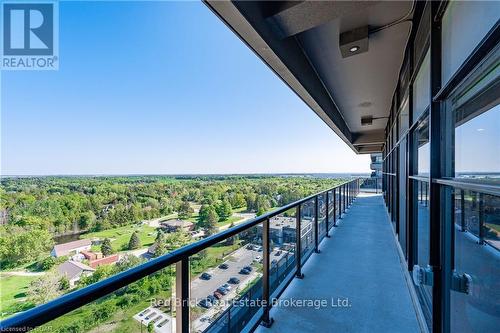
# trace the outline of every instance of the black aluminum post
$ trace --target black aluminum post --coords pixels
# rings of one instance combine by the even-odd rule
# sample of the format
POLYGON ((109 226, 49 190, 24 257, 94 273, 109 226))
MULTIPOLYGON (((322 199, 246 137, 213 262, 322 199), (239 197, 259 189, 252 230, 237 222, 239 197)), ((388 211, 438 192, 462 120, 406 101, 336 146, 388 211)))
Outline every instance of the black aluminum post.
POLYGON ((302 267, 301 258, 301 206, 299 203, 296 208, 296 250, 295 248, 296 256, 296 277, 300 279, 302 279, 304 276, 301 271, 301 265, 302 267))
POLYGON ((263 221, 263 231, 262 235, 263 251, 263 294, 262 298, 263 302, 264 312, 261 324, 266 327, 271 327, 274 321, 270 316, 269 313, 271 307, 270 296, 270 260, 269 258, 271 250, 270 247, 269 226, 270 222, 268 218, 263 221))
POLYGON ((325 219, 326 237, 329 238, 330 238, 329 231, 329 206, 330 208, 329 201, 330 196, 329 193, 331 192, 327 191, 326 192, 326 207, 325 215, 326 221, 325 219))
POLYGON ((180 275, 181 279, 181 285, 179 289, 181 291, 181 295, 178 296, 181 301, 181 315, 176 318, 180 319, 181 331, 183 333, 188 333, 190 330, 190 320, 189 297, 190 286, 189 269, 189 258, 185 258, 181 260, 180 265, 179 264, 181 270, 180 275))
POLYGON ((344 199, 343 209, 344 213, 346 212, 347 208, 347 197, 346 193, 347 193, 346 189, 346 185, 344 183, 343 187, 344 199))
POLYGON ((314 200, 315 200, 315 217, 314 226, 315 244, 315 253, 320 253, 319 246, 319 196, 316 196, 314 200))
POLYGON ((479 198, 478 196, 479 204, 478 202, 479 218, 479 239, 478 243, 482 245, 485 244, 484 239, 484 230, 485 232, 484 223, 484 195, 483 193, 479 193, 479 198))
POLYGON ((461 218, 460 223, 461 227, 461 231, 464 232, 466 231, 465 218, 465 205, 464 190, 460 190, 460 202, 461 218))
POLYGON ((339 219, 343 218, 342 217, 343 209, 343 186, 340 186, 339 189, 339 219))
POLYGON ((429 115, 430 170, 429 179, 429 193, 425 195, 429 206, 430 240, 429 263, 433 271, 432 306, 432 333, 450 333, 449 320, 449 294, 450 282, 447 276, 450 269, 447 254, 452 249, 446 238, 450 232, 446 232, 441 217, 442 209, 440 185, 433 180, 442 178, 442 139, 447 134, 442 132, 444 119, 441 110, 441 102, 431 100, 441 89, 441 21, 434 19, 441 5, 439 1, 430 1, 430 17, 424 18, 430 21, 430 91, 431 101, 429 115))
POLYGON ((346 183, 347 195, 347 207, 349 207, 351 203, 350 185, 350 183, 348 183, 347 185, 346 183))
POLYGON ((335 187, 333 190, 333 223, 333 227, 337 227, 336 220, 337 222, 337 192, 335 187))

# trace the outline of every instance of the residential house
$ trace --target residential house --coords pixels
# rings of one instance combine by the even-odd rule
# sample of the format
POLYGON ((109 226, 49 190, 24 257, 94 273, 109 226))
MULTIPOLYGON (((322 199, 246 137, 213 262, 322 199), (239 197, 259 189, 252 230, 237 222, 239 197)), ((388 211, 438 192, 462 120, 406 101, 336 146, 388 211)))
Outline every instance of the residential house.
POLYGON ((83 240, 78 240, 66 243, 60 244, 54 246, 51 252, 51 256, 55 257, 59 257, 71 255, 78 254, 83 251, 88 251, 91 247, 91 241, 87 239, 81 239, 83 240))

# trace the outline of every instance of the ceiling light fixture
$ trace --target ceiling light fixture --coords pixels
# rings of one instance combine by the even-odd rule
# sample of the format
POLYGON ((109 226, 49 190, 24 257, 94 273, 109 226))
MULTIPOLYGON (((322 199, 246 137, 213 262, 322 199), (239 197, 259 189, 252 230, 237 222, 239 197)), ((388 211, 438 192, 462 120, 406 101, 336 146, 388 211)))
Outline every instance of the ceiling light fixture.
POLYGON ((345 58, 357 55, 369 51, 369 31, 368 26, 362 27, 340 33, 339 40, 339 46, 342 57, 345 58))

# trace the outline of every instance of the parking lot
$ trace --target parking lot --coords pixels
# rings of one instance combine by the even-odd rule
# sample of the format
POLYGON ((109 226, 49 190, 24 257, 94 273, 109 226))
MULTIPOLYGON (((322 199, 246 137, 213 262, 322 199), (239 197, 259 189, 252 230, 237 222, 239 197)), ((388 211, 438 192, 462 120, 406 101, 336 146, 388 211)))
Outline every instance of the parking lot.
MULTIPOLYGON (((216 267, 205 271, 213 276, 210 280, 203 280, 199 278, 194 279, 191 283, 191 298, 198 300, 200 300, 211 294, 218 288, 227 282, 232 277, 236 277, 240 279, 240 284, 250 276, 239 274, 239 271, 246 266, 250 266, 255 259, 262 258, 262 252, 247 249, 243 247, 232 253, 225 262, 228 266, 227 270, 216 267)), ((233 287, 236 289, 237 285, 233 287)))
MULTIPOLYGON (((241 281, 237 285, 231 284, 232 288, 228 294, 223 296, 221 302, 208 309, 198 307, 201 311, 196 319, 192 323, 192 328, 194 332, 200 332, 207 328, 213 319, 222 312, 230 305, 229 301, 236 298, 243 289, 254 280, 260 278, 262 274, 258 272, 254 264, 261 260, 263 255, 262 248, 256 245, 253 249, 244 246, 227 256, 225 262, 228 266, 227 270, 216 267, 204 271, 212 275, 211 280, 204 280, 198 277, 191 281, 190 298, 197 303, 201 300, 214 293, 218 288, 227 283, 231 277, 236 277, 241 281), (254 268, 249 275, 240 274, 239 271, 246 266, 251 266, 254 268)), ((147 326, 148 322, 156 318, 161 315, 162 317, 155 321, 155 331, 159 333, 170 333, 172 324, 170 316, 153 307, 149 307, 134 316, 135 319, 147 326), (158 324, 162 322, 164 318, 170 320, 167 324, 157 327, 158 324), (152 317, 150 311, 157 312, 152 317), (148 313, 143 313, 149 309, 148 313), (140 316, 141 312, 144 315, 140 316)), ((278 263, 288 252, 276 249, 271 252, 270 258, 271 264, 275 259, 278 263)), ((283 265, 285 261, 283 260, 279 265, 283 265)))

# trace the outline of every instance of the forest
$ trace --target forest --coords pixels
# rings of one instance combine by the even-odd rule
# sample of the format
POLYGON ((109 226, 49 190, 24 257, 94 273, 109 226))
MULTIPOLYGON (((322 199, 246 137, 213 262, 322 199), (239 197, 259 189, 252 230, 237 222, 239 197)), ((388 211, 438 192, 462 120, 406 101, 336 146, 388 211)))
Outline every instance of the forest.
POLYGON ((253 212, 259 215, 275 207, 282 206, 308 195, 338 184, 342 180, 330 178, 318 178, 310 176, 257 176, 95 176, 2 178, 0 189, 1 208, 0 213, 0 262, 2 270, 9 269, 42 261, 46 259, 58 236, 110 230, 165 216, 175 216, 182 219, 194 219, 195 228, 204 228, 209 234, 217 231, 217 224, 223 221, 230 221, 233 211, 244 212, 253 212), (193 218, 195 212, 193 207, 198 207, 197 217, 193 218))

